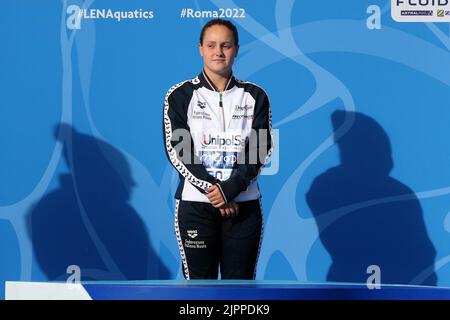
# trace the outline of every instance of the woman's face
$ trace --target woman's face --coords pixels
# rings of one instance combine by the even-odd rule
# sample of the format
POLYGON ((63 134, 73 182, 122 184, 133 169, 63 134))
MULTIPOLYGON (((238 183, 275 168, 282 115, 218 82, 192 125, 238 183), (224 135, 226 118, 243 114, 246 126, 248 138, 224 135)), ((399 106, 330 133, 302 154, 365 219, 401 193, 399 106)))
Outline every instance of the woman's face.
POLYGON ((203 37, 203 44, 199 44, 200 55, 203 57, 204 67, 209 71, 222 76, 227 76, 231 69, 236 55, 238 51, 238 46, 235 46, 232 31, 225 26, 221 25, 213 25, 205 30, 203 37))

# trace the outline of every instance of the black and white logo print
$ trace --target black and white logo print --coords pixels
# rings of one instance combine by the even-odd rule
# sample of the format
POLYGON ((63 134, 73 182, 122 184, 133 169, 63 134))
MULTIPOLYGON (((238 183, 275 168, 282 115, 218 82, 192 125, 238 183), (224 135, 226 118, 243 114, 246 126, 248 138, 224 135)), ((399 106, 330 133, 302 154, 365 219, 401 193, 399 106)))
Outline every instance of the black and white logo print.
POLYGON ((198 231, 196 230, 187 230, 187 233, 189 237, 193 239, 197 237, 198 235, 198 231))
POLYGON ((206 102, 204 102, 198 101, 197 104, 198 107, 202 109, 206 108, 206 102))

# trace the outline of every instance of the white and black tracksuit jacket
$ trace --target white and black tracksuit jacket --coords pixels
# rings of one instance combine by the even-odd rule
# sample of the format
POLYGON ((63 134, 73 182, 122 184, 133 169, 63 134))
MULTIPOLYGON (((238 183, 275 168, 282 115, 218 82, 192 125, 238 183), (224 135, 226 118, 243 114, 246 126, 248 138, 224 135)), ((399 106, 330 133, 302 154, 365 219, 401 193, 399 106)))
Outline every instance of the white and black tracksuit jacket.
POLYGON ((272 152, 272 140, 271 115, 269 99, 265 91, 255 84, 238 80, 232 74, 223 92, 218 91, 203 71, 197 77, 177 84, 170 88, 165 97, 163 121, 164 143, 168 158, 179 173, 180 181, 175 197, 180 200, 210 203, 206 195, 208 188, 217 183, 227 203, 233 200, 240 202, 258 199, 261 197, 256 178, 272 152), (181 142, 174 138, 174 132, 178 129, 184 129, 191 133, 190 161, 185 161, 186 155, 181 156, 177 154, 176 145, 181 142), (258 143, 249 143, 252 132, 259 133, 261 128, 266 134, 253 136, 258 143), (256 152, 256 161, 250 162, 251 151, 256 152), (245 157, 244 161, 237 162, 237 157, 245 157))

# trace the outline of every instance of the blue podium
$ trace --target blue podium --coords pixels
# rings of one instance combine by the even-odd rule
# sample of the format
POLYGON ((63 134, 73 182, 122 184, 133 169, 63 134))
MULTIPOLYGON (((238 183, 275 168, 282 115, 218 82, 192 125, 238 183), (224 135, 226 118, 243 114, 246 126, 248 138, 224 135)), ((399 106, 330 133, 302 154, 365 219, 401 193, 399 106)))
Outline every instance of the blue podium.
POLYGON ((5 291, 5 299, 10 300, 26 300, 31 299, 44 300, 48 299, 53 300, 160 300, 432 300, 450 300, 450 288, 398 285, 381 285, 379 289, 369 289, 366 284, 335 283, 322 283, 318 284, 286 281, 211 281, 197 280, 183 281, 169 280, 167 281, 137 281, 115 282, 93 282, 71 283, 49 282, 6 282, 5 291))

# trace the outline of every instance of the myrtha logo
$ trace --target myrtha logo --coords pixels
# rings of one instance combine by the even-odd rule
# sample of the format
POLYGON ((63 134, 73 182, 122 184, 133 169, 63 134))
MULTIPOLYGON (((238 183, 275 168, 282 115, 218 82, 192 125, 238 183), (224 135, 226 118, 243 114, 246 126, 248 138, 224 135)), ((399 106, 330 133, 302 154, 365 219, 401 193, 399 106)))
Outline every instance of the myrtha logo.
POLYGON ((218 152, 202 152, 200 159, 205 166, 205 167, 226 168, 233 168, 234 165, 237 161, 237 155, 233 152, 234 153, 218 152))
POLYGON ((187 230, 187 233, 189 237, 193 239, 197 237, 198 235, 198 231, 196 230, 187 230))

